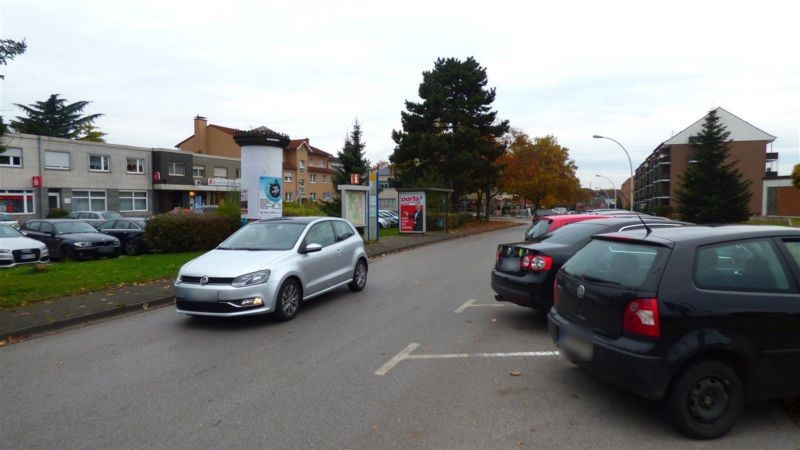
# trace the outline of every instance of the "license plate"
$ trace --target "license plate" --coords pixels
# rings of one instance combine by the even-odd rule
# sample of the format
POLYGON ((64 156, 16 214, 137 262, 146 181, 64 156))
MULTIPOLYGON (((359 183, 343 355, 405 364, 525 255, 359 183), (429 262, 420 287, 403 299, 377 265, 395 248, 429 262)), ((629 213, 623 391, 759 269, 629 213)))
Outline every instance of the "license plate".
POLYGON ((28 260, 37 258, 35 254, 21 254, 19 257, 19 259, 24 260, 28 260))
POLYGON ((585 337, 571 333, 562 332, 560 336, 559 346, 562 351, 561 354, 570 359, 582 361, 590 361, 593 357, 593 343, 585 337))

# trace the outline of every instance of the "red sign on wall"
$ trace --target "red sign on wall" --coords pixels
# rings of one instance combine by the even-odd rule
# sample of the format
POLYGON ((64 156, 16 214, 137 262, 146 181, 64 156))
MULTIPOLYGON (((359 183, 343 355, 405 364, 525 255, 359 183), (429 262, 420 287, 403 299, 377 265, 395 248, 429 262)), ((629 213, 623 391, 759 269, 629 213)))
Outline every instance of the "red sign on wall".
POLYGON ((32 179, 32 185, 34 188, 38 188, 42 187, 42 177, 40 176, 33 176, 32 179))

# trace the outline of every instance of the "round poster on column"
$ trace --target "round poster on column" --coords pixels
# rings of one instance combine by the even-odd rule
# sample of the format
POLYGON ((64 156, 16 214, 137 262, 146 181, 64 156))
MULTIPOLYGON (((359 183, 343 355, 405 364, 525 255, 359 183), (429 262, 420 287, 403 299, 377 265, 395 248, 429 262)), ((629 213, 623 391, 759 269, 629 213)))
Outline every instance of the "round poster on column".
POLYGON ((278 177, 261 176, 259 179, 259 218, 264 219, 282 216, 282 179, 278 177))

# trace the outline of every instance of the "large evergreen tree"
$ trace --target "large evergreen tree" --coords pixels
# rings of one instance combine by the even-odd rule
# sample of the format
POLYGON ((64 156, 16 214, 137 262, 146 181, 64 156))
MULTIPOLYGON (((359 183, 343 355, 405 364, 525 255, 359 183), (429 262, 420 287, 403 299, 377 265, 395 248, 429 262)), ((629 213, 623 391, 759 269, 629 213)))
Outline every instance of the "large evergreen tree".
POLYGON ((497 112, 490 110, 495 98, 495 88, 487 88, 488 81, 485 69, 471 56, 463 61, 456 58, 440 58, 435 62, 433 70, 423 72, 423 79, 418 91, 421 103, 405 101, 406 111, 401 113, 402 131, 393 131, 392 136, 397 146, 390 158, 396 169, 396 185, 403 187, 445 187, 454 189, 453 199, 456 200, 465 194, 476 191, 490 192, 499 179, 502 166, 498 162, 506 150, 499 138, 508 131, 508 121, 497 121, 497 112))
MULTIPOLYGON (((84 109, 90 103, 86 101, 80 101, 68 104, 65 98, 59 98, 59 94, 53 94, 45 101, 38 101, 29 106, 17 104, 23 111, 27 117, 18 117, 9 124, 15 132, 72 139, 79 139, 88 125, 92 125, 103 114, 82 115, 84 109)), ((90 131, 98 131, 92 127, 90 131)))
POLYGON ((749 188, 750 181, 743 180, 742 173, 735 167, 736 162, 726 162, 730 147, 728 139, 730 135, 725 126, 721 124, 715 110, 711 110, 707 116, 701 132, 690 139, 691 152, 690 156, 691 162, 681 178, 677 194, 678 210, 684 220, 697 223, 733 223, 748 220, 750 213, 748 206, 751 195, 749 188))
POLYGON ((364 185, 368 183, 369 162, 365 156, 365 148, 366 144, 363 140, 361 125, 355 118, 352 131, 346 136, 344 145, 342 149, 337 155, 341 165, 333 175, 333 182, 335 186, 342 184, 350 184, 350 174, 359 174, 361 178, 361 184, 364 185))

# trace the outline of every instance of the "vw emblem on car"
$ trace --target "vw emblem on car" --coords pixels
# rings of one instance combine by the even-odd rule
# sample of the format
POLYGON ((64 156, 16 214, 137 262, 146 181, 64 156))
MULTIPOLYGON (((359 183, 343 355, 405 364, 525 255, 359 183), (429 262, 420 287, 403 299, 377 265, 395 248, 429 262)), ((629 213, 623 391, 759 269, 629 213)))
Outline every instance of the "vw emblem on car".
POLYGON ((579 285, 576 293, 578 298, 583 298, 585 294, 585 289, 584 285, 579 285))
POLYGON ((208 284, 209 280, 208 276, 205 275, 201 277, 200 282, 201 285, 204 286, 208 284))

